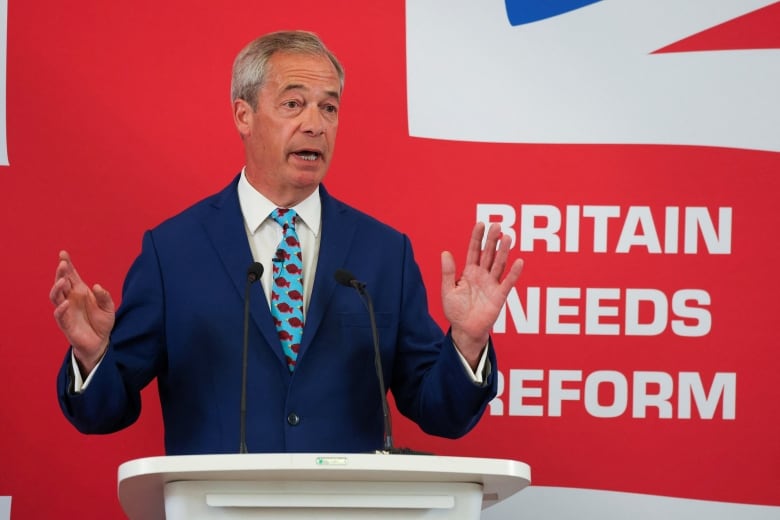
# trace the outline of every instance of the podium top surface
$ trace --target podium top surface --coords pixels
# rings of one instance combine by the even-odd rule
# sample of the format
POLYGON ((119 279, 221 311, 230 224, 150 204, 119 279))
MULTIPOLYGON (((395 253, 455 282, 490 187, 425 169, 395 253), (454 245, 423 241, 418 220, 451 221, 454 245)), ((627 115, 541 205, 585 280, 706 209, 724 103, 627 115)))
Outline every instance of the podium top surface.
POLYGON ((389 454, 351 454, 279 453, 275 454, 244 454, 165 456, 136 459, 120 465, 118 471, 118 492, 121 505, 130 518, 164 518, 164 487, 168 482, 229 480, 234 481, 270 481, 303 480, 401 482, 479 483, 483 486, 483 508, 488 507, 514 494, 530 484, 530 466, 515 460, 423 455, 389 454))

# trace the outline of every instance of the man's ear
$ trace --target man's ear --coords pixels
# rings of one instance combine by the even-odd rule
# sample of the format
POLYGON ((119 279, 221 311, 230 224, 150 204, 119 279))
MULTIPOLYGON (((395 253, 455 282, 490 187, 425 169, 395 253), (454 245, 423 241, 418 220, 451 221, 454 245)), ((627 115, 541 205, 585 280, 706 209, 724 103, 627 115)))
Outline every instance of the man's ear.
POLYGON ((233 112, 234 122, 239 133, 243 137, 247 136, 251 134, 253 118, 252 117, 254 112, 248 102, 242 99, 236 99, 233 103, 233 112))

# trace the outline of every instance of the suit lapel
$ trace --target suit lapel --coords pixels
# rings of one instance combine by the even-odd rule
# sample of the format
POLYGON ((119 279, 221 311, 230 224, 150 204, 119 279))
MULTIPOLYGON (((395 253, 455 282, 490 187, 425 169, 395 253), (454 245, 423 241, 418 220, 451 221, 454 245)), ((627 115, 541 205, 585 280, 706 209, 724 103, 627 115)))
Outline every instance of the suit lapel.
MULTIPOLYGON (((243 217, 238 200, 237 188, 238 176, 232 183, 214 198, 212 205, 213 210, 212 217, 203 222, 207 235, 213 244, 226 271, 239 295, 243 303, 244 299, 247 270, 253 260, 246 233, 243 217)), ((262 334, 267 344, 274 352, 281 363, 285 363, 277 333, 260 282, 252 284, 250 315, 262 334)))
POLYGON ((303 356, 315 337, 333 293, 337 284, 334 277, 336 270, 344 266, 355 232, 356 223, 354 219, 348 217, 348 212, 343 204, 330 196, 322 185, 320 191, 322 206, 322 234, 314 284, 305 323, 299 359, 303 356))

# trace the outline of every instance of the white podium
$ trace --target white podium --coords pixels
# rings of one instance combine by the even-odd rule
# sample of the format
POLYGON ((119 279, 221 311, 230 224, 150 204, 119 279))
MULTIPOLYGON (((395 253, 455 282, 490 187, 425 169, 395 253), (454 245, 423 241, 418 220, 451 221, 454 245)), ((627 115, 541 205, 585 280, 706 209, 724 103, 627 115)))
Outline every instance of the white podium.
POLYGON ((526 464, 512 460, 419 455, 357 454, 244 454, 153 457, 133 460, 120 465, 118 472, 118 492, 121 505, 131 520, 272 519, 478 519, 481 510, 514 494, 530 484, 530 467, 526 464))

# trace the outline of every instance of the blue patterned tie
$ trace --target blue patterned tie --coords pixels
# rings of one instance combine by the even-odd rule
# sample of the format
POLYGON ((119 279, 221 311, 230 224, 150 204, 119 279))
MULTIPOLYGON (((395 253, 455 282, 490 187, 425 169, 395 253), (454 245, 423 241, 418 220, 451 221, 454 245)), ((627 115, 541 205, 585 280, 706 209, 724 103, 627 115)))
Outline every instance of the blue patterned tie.
POLYGON ((294 370, 302 335, 304 321, 303 310, 303 293, 302 254, 298 237, 295 231, 295 225, 294 221, 297 215, 295 211, 291 209, 276 208, 269 216, 283 228, 283 236, 277 250, 273 264, 273 285, 271 297, 271 311, 290 371, 294 370))

